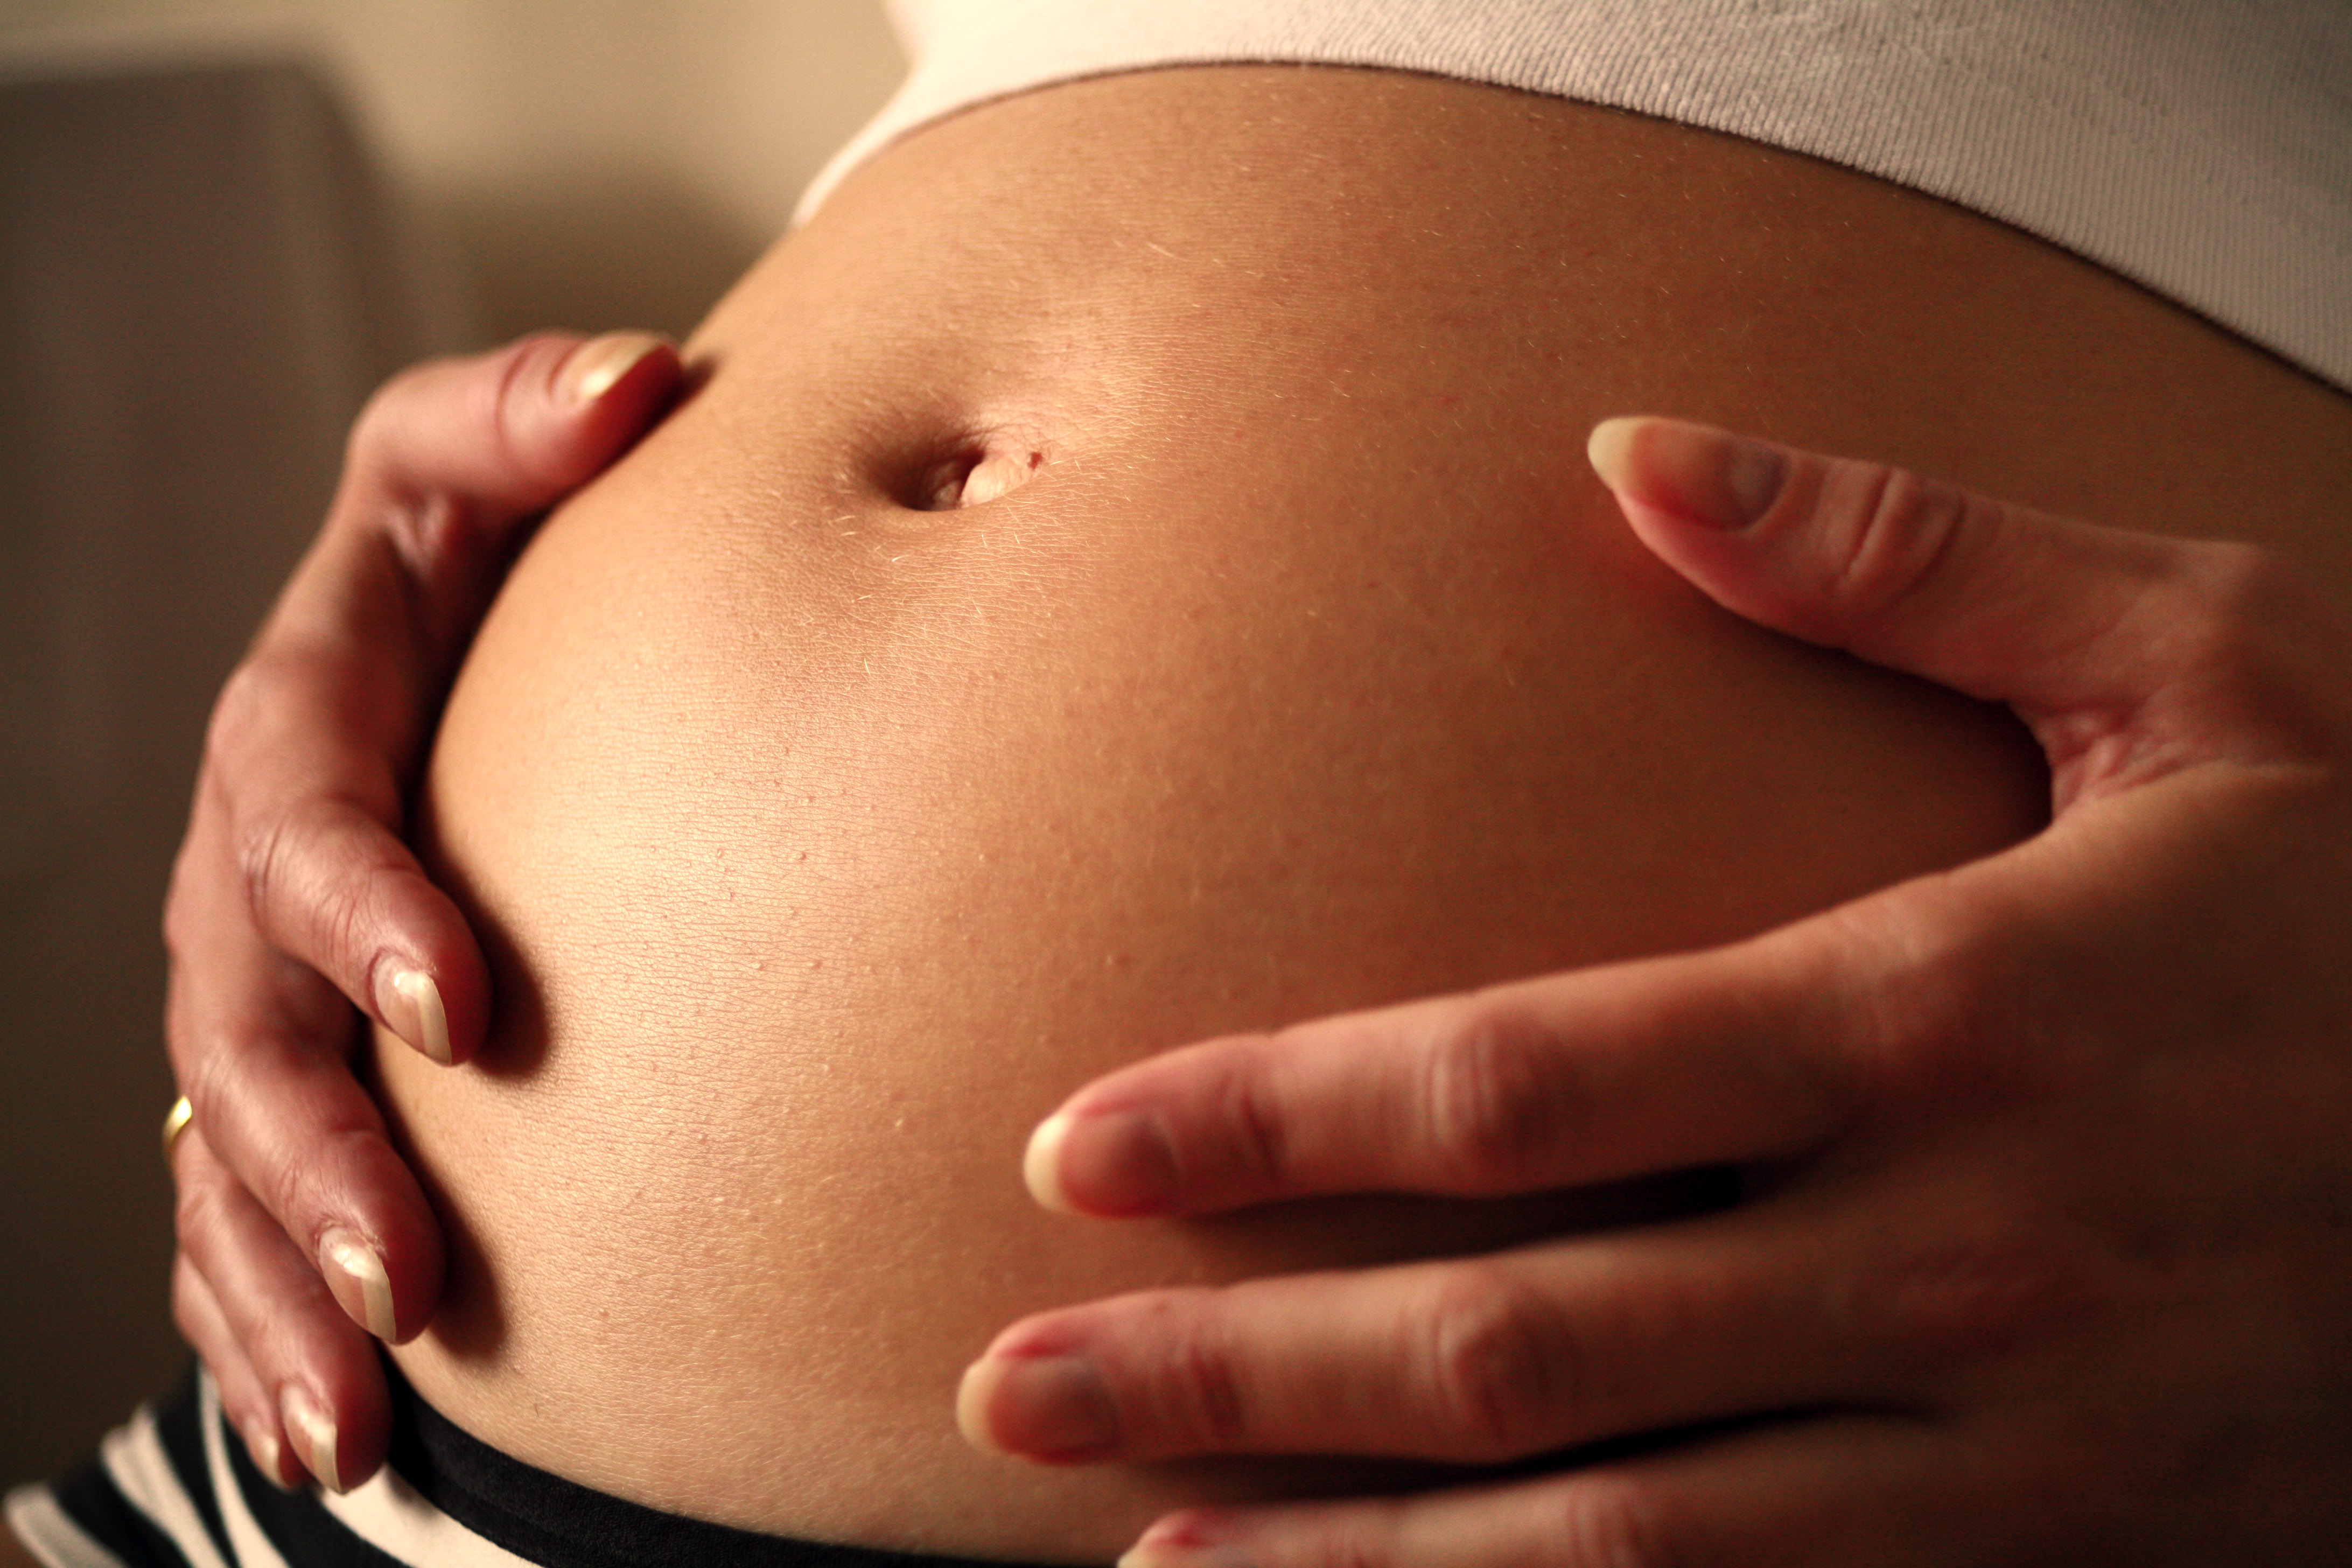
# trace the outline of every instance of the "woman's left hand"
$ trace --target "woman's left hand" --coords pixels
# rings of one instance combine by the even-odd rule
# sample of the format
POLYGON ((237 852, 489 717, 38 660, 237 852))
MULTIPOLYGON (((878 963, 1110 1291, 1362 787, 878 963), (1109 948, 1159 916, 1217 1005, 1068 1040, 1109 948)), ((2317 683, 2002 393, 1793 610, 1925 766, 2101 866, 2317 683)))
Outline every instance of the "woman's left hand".
POLYGON ((1723 605, 1757 621, 2013 706, 2038 734, 2054 774, 2054 822, 2017 848, 1715 952, 1611 966, 1179 1050, 1096 1081, 1038 1129, 1027 1171, 1041 1202, 1097 1215, 1195 1213, 1345 1190, 1497 1194, 1721 1164, 1746 1174, 1744 1201, 1708 1215, 1457 1260, 1133 1295, 1031 1318, 1004 1331, 966 1375, 959 1414, 975 1442, 1034 1458, 1082 1462, 1207 1453, 1350 1452, 1486 1464, 1559 1453, 1557 1465, 1402 1498, 1182 1512, 1151 1527, 1129 1564, 1450 1565, 2337 1561, 2352 1528, 2352 628, 2289 568, 2247 546, 2181 542, 2042 516, 1862 462, 1832 461, 1669 421, 1597 430, 1593 460, 1648 545, 1723 605))

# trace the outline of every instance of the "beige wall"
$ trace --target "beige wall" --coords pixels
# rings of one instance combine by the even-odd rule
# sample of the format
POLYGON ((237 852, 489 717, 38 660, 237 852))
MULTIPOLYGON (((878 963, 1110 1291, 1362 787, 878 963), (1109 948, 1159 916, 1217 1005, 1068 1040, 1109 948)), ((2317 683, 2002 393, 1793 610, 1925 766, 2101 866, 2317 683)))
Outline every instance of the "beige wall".
POLYGON ((696 0, 666 5, 593 0, 322 0, 256 10, 169 0, 0 0, 0 1485, 57 1468, 156 1387, 183 1356, 168 1322, 169 1197, 153 1136, 169 1086, 159 1043, 163 973, 156 920, 210 697, 322 509, 343 429, 370 384, 449 329, 415 310, 368 199, 323 79, 341 89, 415 217, 466 280, 472 335, 495 340, 535 325, 646 323, 681 331, 783 225, 802 184, 895 82, 900 63, 873 0, 696 0), (179 69, 76 77, 102 60, 284 58, 292 52, 323 69, 179 69))
POLYGON ((825 159, 890 91, 904 66, 877 0, 314 0, 260 5, 206 0, 0 0, 0 60, 89 50, 303 49, 338 79, 446 259, 457 261, 475 299, 471 334, 494 342, 537 325, 606 326, 632 321, 681 332, 786 223, 800 191, 825 159))

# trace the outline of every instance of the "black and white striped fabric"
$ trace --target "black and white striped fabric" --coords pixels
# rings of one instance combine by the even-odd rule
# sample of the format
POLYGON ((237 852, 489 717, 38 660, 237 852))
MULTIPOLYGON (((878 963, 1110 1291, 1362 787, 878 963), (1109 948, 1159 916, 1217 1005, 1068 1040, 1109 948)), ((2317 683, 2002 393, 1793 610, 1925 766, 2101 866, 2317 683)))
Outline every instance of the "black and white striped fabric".
POLYGON ((394 1377, 395 1420, 390 1463, 367 1483, 341 1497, 310 1489, 285 1492, 264 1479, 225 1420, 211 1378, 194 1366, 172 1394, 107 1436, 96 1458, 58 1480, 20 1488, 6 1497, 6 1521, 38 1559, 55 1568, 989 1568, 992 1565, 761 1535, 657 1511, 587 1489, 513 1459, 458 1429, 394 1377))

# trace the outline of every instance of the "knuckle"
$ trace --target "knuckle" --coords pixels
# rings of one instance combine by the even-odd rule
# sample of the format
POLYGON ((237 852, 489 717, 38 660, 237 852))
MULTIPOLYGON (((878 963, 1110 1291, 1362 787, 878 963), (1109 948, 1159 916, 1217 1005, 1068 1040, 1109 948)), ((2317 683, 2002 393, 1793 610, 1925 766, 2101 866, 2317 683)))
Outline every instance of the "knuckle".
POLYGON ((282 675, 275 661, 263 654, 245 659, 232 671, 217 697, 205 731, 203 766, 205 776, 225 781, 234 779, 242 760, 253 752, 255 741, 261 736, 280 700, 282 675))
POLYGON ((1997 911, 1898 900, 1872 908, 1867 923, 1853 920, 1841 949, 1848 957, 1836 1003, 1844 1041, 1840 1062, 1856 1102, 1881 1114, 1927 1110, 1949 1118, 2004 1102, 2033 1084, 2050 1081, 2069 1058, 2056 1030, 2017 994, 2025 957, 2014 951, 2026 936, 2001 921, 1997 911))
POLYGON ((1926 1366, 1949 1366, 1955 1359, 1993 1353, 2031 1340, 2053 1324, 2078 1330, 2093 1321, 2101 1294, 2094 1284, 2091 1249, 2031 1222, 2013 1221, 1937 1237, 1909 1248, 1879 1276, 1854 1287, 1857 1311, 1873 1321, 1874 1336, 1899 1355, 1926 1366))
POLYGON ((348 1178, 360 1133, 316 1125, 305 1130, 310 1142, 299 1148, 281 1147, 266 1162, 252 1195, 286 1232, 288 1238, 306 1258, 316 1258, 319 1242, 336 1216, 350 1207, 351 1183, 348 1178))
MULTIPOLYGON (((185 1086, 194 1072, 202 1052, 201 1032, 190 1024, 185 995, 187 983, 183 973, 175 965, 167 976, 163 1028, 166 1060, 176 1084, 185 1086)), ((190 1094, 192 1108, 195 1102, 190 1094)))
POLYGON ((2275 657, 2266 635, 2290 594, 2289 575, 2283 563, 2262 547, 2229 542, 2211 542, 2176 556, 2180 564, 2158 596, 2160 618, 2168 626, 2175 658, 2182 666, 2225 677, 2256 675, 2275 657))
POLYGON ((1874 619, 1931 581, 1964 530, 1997 521, 1998 504, 1897 467, 1858 464, 1846 479, 1851 492, 1832 495, 1827 510, 1833 523, 1823 534, 1825 569, 1829 578, 1827 599, 1847 618, 1874 619))
POLYGON ((265 1169, 261 1185, 253 1192, 254 1198, 285 1228, 290 1240, 299 1244, 315 1240, 315 1233, 323 1229, 323 1222, 303 1216, 317 1214, 317 1206, 310 1202, 315 1184, 298 1165, 281 1161, 272 1163, 265 1169))
POLYGON ((403 449, 413 428, 417 406, 433 401, 454 362, 446 356, 436 356, 409 364, 388 377, 370 396, 354 421, 345 445, 345 480, 381 483, 396 476, 403 464, 403 449))
MULTIPOLYGON (((299 1241, 324 1228, 329 1195, 339 1187, 345 1134, 332 1128, 310 1123, 268 1130, 258 1144, 246 1144, 244 1157, 232 1163, 234 1140, 208 1140, 209 1158, 200 1163, 184 1156, 176 1163, 179 1174, 174 1231, 184 1250, 198 1259, 215 1256, 215 1243, 225 1246, 244 1228, 236 1209, 241 1205, 256 1205, 299 1241)), ((224 1127, 215 1115, 220 1106, 237 1103, 240 1077, 257 1070, 248 1052, 222 1048, 198 1063, 186 1086, 198 1126, 224 1127)))
POLYGON ((219 1108, 236 1104, 238 1085, 233 1079, 245 1065, 240 1041, 216 1034, 192 1042, 188 1061, 181 1076, 183 1091, 192 1103, 193 1118, 183 1145, 196 1138, 221 1158, 226 1157, 215 1140, 219 1108))
POLYGON ((225 1193, 219 1181, 212 1179, 193 1179, 184 1172, 176 1183, 173 1215, 173 1231, 176 1246, 183 1255, 192 1260, 210 1257, 213 1239, 226 1234, 225 1193))
POLYGON ((1395 1532, 1400 1510, 1393 1504, 1367 1503, 1351 1509, 1341 1518, 1326 1521, 1321 1528, 1301 1532, 1287 1531, 1255 1543, 1252 1556, 1268 1568, 1394 1568, 1399 1560, 1395 1532))
POLYGON ((351 832, 352 805, 335 798, 317 798, 238 827, 233 846, 245 905, 257 925, 280 945, 293 944, 323 971, 358 986, 368 973, 374 947, 372 927, 378 915, 383 877, 398 869, 398 862, 378 852, 372 838, 351 832))
POLYGON ((425 451, 447 447, 452 421, 481 452, 490 470, 537 484, 548 483, 530 414, 545 404, 544 377, 535 374, 573 341, 568 334, 548 331, 530 334, 478 357, 425 361, 395 374, 370 399, 353 427, 346 452, 344 504, 388 540, 409 574, 430 583, 448 559, 471 555, 484 542, 485 520, 446 490, 421 479, 418 457, 425 451))
POLYGON ((1575 1129, 1568 1124, 1568 1096, 1561 1091, 1549 1030, 1519 1007, 1507 1003, 1478 1004, 1466 1020, 1431 1041, 1423 1068, 1423 1138, 1433 1168, 1443 1182, 1469 1192, 1510 1185, 1542 1169, 1549 1154, 1572 1140, 1575 1129))
POLYGON ((2307 742, 2326 733, 2336 687, 2314 668, 2313 649, 2329 646, 2326 608, 2305 575, 2285 558, 2264 547, 2231 542, 2200 542, 2177 555, 2179 567, 2149 605, 2171 666, 2185 676, 2187 688, 2218 700, 2225 710, 2307 742))
POLYGON ((1567 1415, 1591 1394, 1571 1336, 1547 1298, 1523 1277, 1501 1265, 1486 1263, 1457 1266, 1442 1275, 1419 1319, 1408 1331, 1416 1343, 1406 1364, 1419 1364, 1424 1400, 1447 1440, 1449 1457, 1491 1460, 1511 1458, 1549 1445, 1567 1415))
POLYGON ((562 358, 555 350, 574 347, 577 341, 565 333, 541 332, 517 341, 497 353, 488 373, 474 384, 478 401, 471 412, 479 427, 490 433, 493 459, 505 471, 542 485, 553 482, 541 443, 531 439, 539 426, 531 416, 548 406, 546 381, 528 374, 534 366, 562 358))
MULTIPOLYGON (((548 331, 529 335, 469 363, 455 395, 463 429, 476 434, 488 473, 504 477, 489 486, 495 494, 514 484, 550 492, 568 486, 547 441, 548 380, 542 372, 575 343, 572 335, 548 331)), ((466 499, 446 488, 422 488, 397 475, 380 521, 409 575, 422 584, 440 584, 465 563, 478 561, 501 536, 502 509, 466 499)))
POLYGON ((1560 1493, 1547 1531, 1539 1531, 1535 1561, 1564 1568, 1690 1568, 1691 1559, 1675 1545, 1675 1535, 1665 1520, 1659 1493, 1630 1474, 1590 1474, 1560 1493))
POLYGON ((1184 1446, 1204 1452, 1231 1451, 1244 1445, 1253 1426, 1230 1331, 1222 1318, 1197 1302, 1166 1325, 1171 1335, 1160 1382, 1157 1414, 1184 1446))
POLYGON ((268 928, 280 902, 294 891, 290 885, 298 824, 291 816, 277 815, 258 820, 239 823, 233 836, 233 856, 245 908, 257 923, 268 928))
MULTIPOLYGON (((194 907, 197 901, 191 889, 193 882, 209 870, 208 857, 201 844, 200 828, 193 826, 174 856, 162 912, 161 933, 167 962, 175 973, 184 968, 200 942, 203 922, 194 907)), ((167 1023, 173 1010, 167 1007, 167 1023)))
MULTIPOLYGON (((199 1142, 215 1162, 227 1163, 236 1150, 236 1140, 223 1136, 234 1123, 236 1109, 247 1103, 249 1076, 264 1070, 272 1040, 246 1015, 235 1014, 200 1026, 187 1026, 173 1043, 181 1089, 191 1103, 193 1118, 182 1147, 199 1142)), ((174 1165, 188 1163, 183 1157, 174 1165)))
POLYGON ((2265 546, 2235 541, 2201 541, 2184 549, 2183 558, 2191 563, 2187 572, 2210 618, 2232 624, 2259 625, 2298 591, 2302 578, 2284 558, 2265 546))
POLYGON ((1289 1118, 1284 1102, 1265 1066, 1278 1059, 1282 1040, 1277 1036, 1275 1053, 1263 1054, 1233 1068, 1225 1087, 1223 1127, 1230 1131, 1232 1156, 1258 1191, 1278 1191, 1287 1186, 1293 1163, 1289 1118))
POLYGON ((352 425, 345 444, 346 476, 381 467, 390 447, 395 444, 401 407, 415 397, 425 378, 430 374, 431 361, 404 367, 381 384, 368 398, 352 425))

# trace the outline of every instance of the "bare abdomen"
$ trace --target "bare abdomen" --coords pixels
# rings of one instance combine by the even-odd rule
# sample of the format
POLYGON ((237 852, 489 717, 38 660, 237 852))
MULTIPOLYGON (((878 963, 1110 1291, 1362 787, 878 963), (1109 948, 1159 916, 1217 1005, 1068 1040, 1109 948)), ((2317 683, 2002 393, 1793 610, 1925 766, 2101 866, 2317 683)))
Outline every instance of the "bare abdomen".
POLYGON ((2343 401, 2094 268, 1921 196, 1736 141, 1577 105, 1398 74, 1270 68, 1154 72, 1056 89, 960 116, 886 153, 738 289, 692 346, 709 384, 624 465, 552 520, 519 567, 455 693, 425 791, 426 837, 498 954, 499 1035, 480 1068, 442 1074, 397 1048, 379 1058, 383 1087, 459 1243, 441 1321, 398 1359, 428 1399, 489 1441, 555 1471, 658 1506, 776 1531, 1014 1557, 1105 1558, 1177 1498, 1286 1484, 1277 1471, 1044 1470, 967 1451, 951 1427, 955 1375, 997 1329, 1026 1310, 1124 1288, 1501 1242, 1538 1216, 1463 1217, 1387 1202, 1189 1226, 1059 1220, 1027 1203, 1018 1157, 1034 1121, 1103 1068, 1201 1036, 1618 956, 1724 940, 2014 839, 2039 820, 2040 773, 2007 719, 1732 622, 1642 553, 1581 460, 1586 429, 1609 413, 1670 412, 1925 467, 2020 500, 2146 527, 2228 527, 2283 540, 2320 503, 2352 515, 2320 455, 2346 428, 2343 401), (2283 481, 2249 513, 2200 408, 2218 397, 2263 416, 2231 426, 2283 481), (926 511, 975 462, 995 493, 982 505, 926 511))

